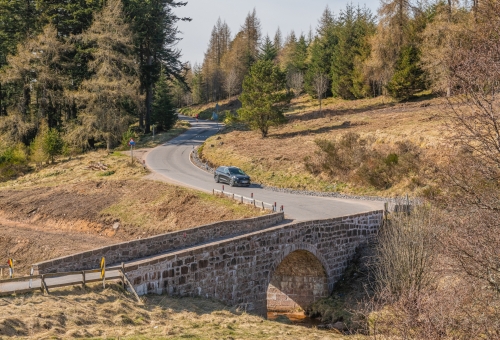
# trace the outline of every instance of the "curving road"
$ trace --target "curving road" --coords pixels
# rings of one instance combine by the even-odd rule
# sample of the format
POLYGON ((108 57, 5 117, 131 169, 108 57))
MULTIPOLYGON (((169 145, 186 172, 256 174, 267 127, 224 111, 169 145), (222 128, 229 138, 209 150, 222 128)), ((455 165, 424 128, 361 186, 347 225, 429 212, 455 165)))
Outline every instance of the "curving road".
MULTIPOLYGON (((202 170, 192 164, 189 157, 190 153, 194 147, 201 144, 209 137, 217 133, 217 123, 209 121, 198 121, 190 117, 180 116, 181 119, 189 121, 192 127, 187 132, 168 142, 151 150, 146 156, 146 165, 163 180, 173 183, 211 193, 213 188, 221 190, 221 185, 214 182, 213 175, 202 170)), ((304 220, 322 219, 341 216, 374 210, 383 209, 383 203, 379 201, 369 201, 345 199, 316 197, 276 192, 264 189, 255 184, 249 187, 230 187, 225 184, 225 191, 243 195, 249 197, 252 192, 255 199, 271 203, 276 202, 278 207, 283 205, 287 219, 304 220)))

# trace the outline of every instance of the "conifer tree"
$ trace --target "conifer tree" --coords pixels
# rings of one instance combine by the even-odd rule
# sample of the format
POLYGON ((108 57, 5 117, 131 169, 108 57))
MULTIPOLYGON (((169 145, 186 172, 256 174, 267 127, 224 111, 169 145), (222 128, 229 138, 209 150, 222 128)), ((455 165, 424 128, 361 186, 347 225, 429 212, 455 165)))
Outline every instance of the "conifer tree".
POLYGON ((242 108, 238 110, 241 120, 247 123, 253 129, 260 130, 262 137, 265 138, 268 134, 270 127, 278 125, 286 121, 283 112, 284 106, 289 102, 290 94, 286 89, 286 75, 280 70, 279 66, 268 60, 260 60, 253 65, 249 73, 245 78, 243 84, 243 91, 240 97, 242 104, 242 108))
POLYGON ((254 9, 251 13, 248 13, 244 23, 241 28, 246 44, 245 59, 245 65, 247 72, 252 64, 258 59, 259 51, 259 47, 261 40, 261 24, 254 9))
POLYGON ((180 2, 169 0, 123 0, 125 14, 128 22, 131 26, 131 30, 133 34, 135 53, 138 58, 140 67, 140 72, 141 90, 145 92, 144 105, 144 115, 139 115, 139 123, 146 133, 150 132, 150 122, 153 97, 153 89, 154 85, 159 78, 162 68, 168 76, 182 80, 182 74, 184 70, 184 66, 180 59, 181 53, 176 47, 177 42, 179 41, 177 23, 180 20, 191 20, 188 18, 180 18, 173 13, 174 8, 185 6, 187 2, 180 2))
POLYGON ((332 93, 344 99, 352 99, 363 98, 371 93, 368 81, 363 78, 363 62, 369 57, 370 51, 370 46, 368 42, 369 37, 375 33, 375 26, 373 17, 369 9, 365 8, 356 8, 352 5, 348 4, 345 10, 341 11, 337 23, 335 31, 338 38, 337 46, 332 54, 331 79, 332 93))
POLYGON ((281 31, 279 27, 278 27, 275 34, 273 42, 274 46, 278 53, 281 51, 283 43, 283 39, 281 31))
MULTIPOLYGON (((36 131, 40 119, 45 119, 51 128, 60 125, 62 120, 61 114, 61 107, 64 102, 64 89, 69 81, 64 72, 65 63, 63 56, 71 47, 57 39, 57 32, 53 26, 47 25, 41 34, 18 45, 17 54, 8 56, 8 65, 5 69, 5 72, 0 74, 0 82, 3 88, 10 88, 10 94, 3 99, 9 104, 8 111, 9 115, 15 115, 19 116, 18 122, 25 122, 33 125, 36 131)), ((28 134, 15 139, 28 141, 24 138, 29 138, 28 134)), ((31 129, 17 129, 17 131, 30 133, 31 129)))
POLYGON ((178 117, 176 113, 176 109, 172 103, 170 91, 168 81, 166 76, 163 73, 155 86, 155 94, 153 103, 152 118, 152 124, 154 124, 161 130, 166 131, 170 129, 174 126, 176 122, 178 117))
POLYGON ((260 49, 261 50, 259 59, 262 60, 268 60, 273 61, 276 59, 277 55, 277 50, 274 44, 268 35, 267 34, 262 45, 260 49))
POLYGON ((17 45, 26 39, 34 36, 36 31, 35 27, 36 21, 36 8, 35 1, 31 0, 24 1, 0 1, 0 68, 7 64, 7 56, 10 55, 15 54, 17 45))
POLYGON ((137 64, 133 54, 133 44, 131 31, 124 21, 121 0, 109 0, 102 12, 96 15, 92 25, 83 35, 83 40, 95 46, 91 55, 92 59, 89 65, 93 75, 82 83, 78 96, 79 101, 82 107, 79 117, 81 124, 78 128, 85 131, 82 135, 105 140, 108 152, 116 141, 120 140, 123 132, 127 130, 130 119, 127 109, 127 103, 136 98, 139 85, 137 76, 138 72, 137 64))
MULTIPOLYGON (((317 36, 309 47, 309 58, 308 67, 304 77, 305 79, 304 88, 311 96, 316 97, 316 92, 314 82, 316 74, 321 73, 329 75, 331 74, 332 57, 338 43, 338 37, 335 30, 336 24, 335 18, 333 14, 327 6, 324 11, 319 21, 317 29, 317 36)), ((326 96, 331 95, 331 91, 327 91, 326 96)))
POLYGON ((394 74, 387 86, 387 90, 391 96, 399 100, 406 100, 416 93, 425 89, 426 82, 424 73, 418 65, 420 58, 418 50, 410 45, 404 48, 401 53, 396 65, 394 74))

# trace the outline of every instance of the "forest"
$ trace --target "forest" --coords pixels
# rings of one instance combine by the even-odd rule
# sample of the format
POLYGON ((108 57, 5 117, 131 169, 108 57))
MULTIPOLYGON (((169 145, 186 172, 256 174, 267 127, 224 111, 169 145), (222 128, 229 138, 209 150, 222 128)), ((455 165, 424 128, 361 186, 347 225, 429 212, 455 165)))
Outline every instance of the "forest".
POLYGON ((181 106, 221 100, 241 93, 243 81, 253 64, 260 59, 271 60, 286 74, 287 85, 296 96, 305 93, 315 98, 332 96, 350 100, 385 95, 389 95, 399 100, 406 100, 423 91, 451 95, 452 88, 447 70, 450 66, 450 55, 456 37, 463 33, 475 16, 477 3, 450 1, 422 1, 395 0, 381 2, 377 15, 365 7, 351 3, 338 13, 333 13, 327 6, 318 21, 316 29, 299 33, 292 31, 285 34, 279 27, 273 36, 263 36, 256 10, 248 14, 240 29, 233 35, 227 24, 219 18, 212 30, 207 50, 202 64, 189 65, 186 75, 187 87, 179 83, 174 92, 176 105, 181 106))
POLYGON ((176 23, 189 18, 179 18, 174 14, 175 8, 186 4, 167 0, 142 1, 138 0, 47 1, 43 0, 1 0, 0 6, 0 166, 3 177, 8 177, 29 161, 42 164, 61 154, 70 155, 84 151, 100 143, 109 150, 120 143, 133 123, 142 132, 149 133, 153 124, 159 131, 171 128, 177 118, 170 99, 168 82, 172 79, 183 79, 184 66, 180 60, 180 51, 174 47, 180 38, 176 23))

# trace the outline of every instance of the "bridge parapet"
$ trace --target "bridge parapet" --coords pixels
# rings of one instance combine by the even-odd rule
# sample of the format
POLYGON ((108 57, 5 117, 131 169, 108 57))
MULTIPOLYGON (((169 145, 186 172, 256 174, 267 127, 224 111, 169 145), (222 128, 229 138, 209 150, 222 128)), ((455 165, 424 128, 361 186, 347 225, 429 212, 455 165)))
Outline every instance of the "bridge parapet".
POLYGON ((42 262, 33 265, 35 275, 42 274, 86 270, 98 268, 102 257, 105 257, 108 265, 118 264, 129 261, 159 254, 174 250, 192 246, 206 242, 256 231, 273 226, 283 221, 284 217, 283 211, 262 216, 238 220, 223 221, 188 229, 120 243, 42 262))

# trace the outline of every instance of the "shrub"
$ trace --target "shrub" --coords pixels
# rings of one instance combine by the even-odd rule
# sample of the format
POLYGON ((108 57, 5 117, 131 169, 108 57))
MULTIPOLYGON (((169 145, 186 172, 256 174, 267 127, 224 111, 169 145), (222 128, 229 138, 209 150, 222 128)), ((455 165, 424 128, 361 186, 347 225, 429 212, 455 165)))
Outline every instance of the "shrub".
POLYGON ((44 134, 42 138, 42 147, 43 151, 50 159, 53 164, 55 160, 55 156, 61 155, 63 151, 64 145, 63 140, 58 130, 52 128, 47 131, 44 134))
MULTIPOLYGON (((122 140, 121 143, 123 147, 128 147, 128 144, 131 138, 133 139, 137 139, 137 134, 133 130, 129 128, 122 136, 122 140)), ((136 141, 137 143, 137 140, 136 141)))
POLYGON ((3 151, 0 151, 0 181, 7 180, 20 174, 27 170, 27 163, 28 159, 26 149, 23 144, 18 144, 5 147, 2 147, 3 151))
POLYGON ((397 142, 394 146, 373 147, 371 141, 355 133, 350 132, 343 135, 337 140, 317 140, 316 144, 319 149, 313 155, 304 159, 305 166, 308 171, 316 175, 325 175, 331 179, 373 186, 378 189, 385 189, 389 188, 404 178, 419 171, 419 157, 420 153, 418 147, 408 141, 397 142))

